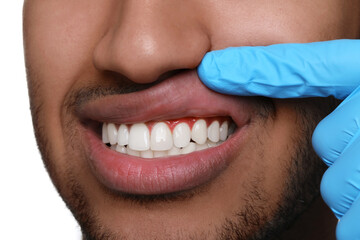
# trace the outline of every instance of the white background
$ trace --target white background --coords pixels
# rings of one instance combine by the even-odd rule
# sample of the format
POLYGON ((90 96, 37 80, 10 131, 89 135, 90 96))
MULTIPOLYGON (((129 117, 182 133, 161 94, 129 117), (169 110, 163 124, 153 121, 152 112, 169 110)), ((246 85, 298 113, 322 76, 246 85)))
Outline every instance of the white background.
POLYGON ((35 239, 40 240, 81 240, 80 229, 53 186, 44 168, 34 139, 30 115, 22 47, 22 0, 2 0, 0 4, 0 112, 0 124, 1 128, 0 137, 0 239, 9 240, 35 239))

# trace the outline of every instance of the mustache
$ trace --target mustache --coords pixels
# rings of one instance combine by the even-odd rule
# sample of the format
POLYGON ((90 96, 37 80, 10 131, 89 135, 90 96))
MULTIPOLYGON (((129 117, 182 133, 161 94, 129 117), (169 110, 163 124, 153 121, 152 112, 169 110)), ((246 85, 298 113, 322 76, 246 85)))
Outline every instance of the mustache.
POLYGON ((95 87, 86 87, 79 90, 70 95, 70 99, 72 99, 73 105, 79 106, 89 101, 95 100, 102 97, 113 95, 122 95, 144 90, 151 87, 151 86, 136 85, 134 84, 130 85, 118 87, 105 87, 101 86, 95 87))
POLYGON ((104 85, 106 84, 101 84, 101 79, 97 85, 83 87, 79 89, 75 89, 69 92, 66 97, 65 106, 70 109, 71 108, 78 107, 90 101, 96 100, 96 99, 112 95, 121 95, 128 94, 148 89, 183 71, 187 71, 185 69, 181 69, 164 73, 157 78, 154 82, 150 83, 137 83, 128 79, 124 76, 116 73, 108 73, 105 75, 109 75, 112 80, 112 84, 109 86, 104 85))
POLYGON ((143 84, 139 84, 131 82, 126 81, 126 82, 117 83, 117 84, 110 86, 99 85, 82 87, 83 88, 71 90, 67 95, 64 103, 65 107, 68 111, 72 111, 78 108, 87 103, 107 96, 114 95, 121 95, 128 94, 140 91, 145 90, 155 85, 157 83, 143 84))

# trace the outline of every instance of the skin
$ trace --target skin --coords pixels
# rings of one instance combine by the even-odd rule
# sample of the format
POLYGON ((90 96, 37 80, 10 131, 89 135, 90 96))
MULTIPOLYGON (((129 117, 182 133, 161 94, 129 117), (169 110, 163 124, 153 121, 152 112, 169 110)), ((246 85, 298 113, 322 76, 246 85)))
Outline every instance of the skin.
POLYGON ((74 113, 73 96, 90 88, 99 90, 102 94, 119 94, 125 86, 130 86, 132 91, 143 88, 143 83, 155 83, 159 79, 163 80, 186 69, 195 69, 206 52, 231 46, 251 46, 290 42, 309 42, 343 38, 359 38, 360 26, 360 1, 327 0, 283 1, 279 0, 207 1, 194 0, 190 1, 66 0, 26 0, 24 6, 24 40, 29 92, 35 132, 43 159, 55 186, 81 226, 85 238, 90 239, 302 239, 334 239, 334 228, 337 221, 319 198, 318 189, 324 166, 311 149, 310 138, 315 125, 337 105, 332 99, 279 100, 258 98, 245 99, 254 107, 248 140, 228 168, 204 187, 178 194, 161 196, 139 196, 125 195, 111 192, 94 177, 89 167, 81 144, 80 129, 81 122, 74 113))

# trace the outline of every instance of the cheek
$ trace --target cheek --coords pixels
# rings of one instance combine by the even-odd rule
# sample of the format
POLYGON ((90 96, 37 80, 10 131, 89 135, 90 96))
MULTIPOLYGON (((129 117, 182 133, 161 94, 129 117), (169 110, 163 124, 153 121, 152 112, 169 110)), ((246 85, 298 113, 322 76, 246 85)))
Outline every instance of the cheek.
POLYGON ((297 123, 297 117, 293 107, 284 105, 286 106, 277 106, 276 115, 272 127, 268 131, 264 131, 263 137, 264 149, 264 161, 263 166, 266 170, 265 175, 266 176, 265 187, 271 195, 277 192, 277 196, 272 196, 272 198, 279 200, 279 195, 283 193, 286 182, 288 182, 291 177, 287 171, 291 163, 295 157, 298 142, 297 139, 305 137, 299 134, 299 127, 297 123))
POLYGON ((29 88, 32 104, 34 106, 41 106, 39 114, 39 121, 42 121, 42 130, 51 140, 51 145, 56 149, 64 148, 63 139, 58 136, 62 136, 61 119, 61 112, 64 105, 64 100, 66 95, 73 86, 82 79, 86 78, 85 74, 89 75, 93 71, 92 64, 92 52, 93 46, 97 41, 96 36, 101 36, 102 26, 105 23, 106 9, 110 9, 108 1, 103 1, 103 6, 99 6, 98 1, 93 0, 81 1, 73 1, 67 0, 63 1, 51 0, 46 1, 36 0, 30 0, 25 2, 24 7, 24 36, 25 56, 28 75, 29 88))
POLYGON ((284 192, 285 186, 291 177, 288 172, 288 169, 295 157, 296 150, 298 147, 298 143, 297 139, 305 137, 299 133, 299 126, 297 122, 297 115, 292 104, 275 104, 276 108, 276 112, 274 118, 269 117, 264 123, 256 123, 259 127, 254 133, 247 148, 249 150, 244 154, 248 154, 248 158, 251 159, 248 166, 248 179, 252 179, 250 183, 262 182, 258 191, 263 191, 262 195, 269 212, 275 211, 277 206, 284 199, 282 199, 284 192))
POLYGON ((252 124, 251 134, 247 139, 247 143, 239 152, 235 161, 231 164, 226 172, 218 181, 216 196, 218 207, 222 211, 217 213, 219 216, 223 215, 231 216, 235 211, 246 209, 250 203, 251 207, 266 214, 262 216, 270 219, 277 210, 279 204, 283 204, 286 185, 291 177, 288 172, 288 169, 295 157, 298 139, 305 137, 299 134, 299 126, 297 123, 297 116, 291 104, 279 104, 276 111, 276 115, 274 119, 270 117, 266 120, 258 120, 252 124))
POLYGON ((63 103, 64 96, 69 90, 73 84, 81 78, 82 72, 87 72, 92 70, 92 50, 97 42, 99 37, 104 30, 104 26, 106 19, 107 9, 110 9, 110 1, 104 1, 100 7, 98 1, 91 0, 83 1, 71 1, 67 0, 63 1, 52 0, 46 1, 34 0, 32 1, 27 1, 24 6, 24 37, 26 56, 26 61, 29 72, 31 82, 35 82, 40 88, 39 94, 45 105, 49 105, 49 110, 54 109, 58 111, 63 103))

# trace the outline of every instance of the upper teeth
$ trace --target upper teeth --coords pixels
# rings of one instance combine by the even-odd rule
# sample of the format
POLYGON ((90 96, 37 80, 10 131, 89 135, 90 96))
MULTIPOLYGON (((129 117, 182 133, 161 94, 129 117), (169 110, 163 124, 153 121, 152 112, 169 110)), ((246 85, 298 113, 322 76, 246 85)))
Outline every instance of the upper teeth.
POLYGON ((217 120, 212 121, 208 127, 204 119, 199 119, 194 124, 192 128, 185 122, 178 123, 174 128, 172 133, 166 122, 158 122, 153 125, 150 134, 149 127, 144 123, 137 123, 133 124, 129 127, 123 123, 118 127, 113 123, 103 123, 102 132, 102 141, 107 144, 108 143, 112 144, 112 149, 125 154, 147 158, 170 156, 190 153, 194 151, 201 150, 218 145, 227 139, 228 136, 233 133, 235 127, 232 123, 229 128, 229 125, 227 119, 221 123, 217 120))

